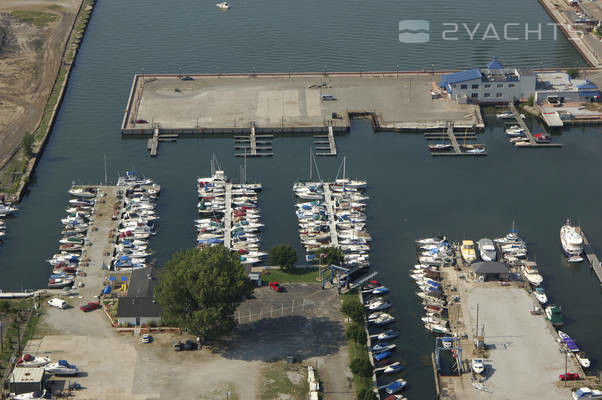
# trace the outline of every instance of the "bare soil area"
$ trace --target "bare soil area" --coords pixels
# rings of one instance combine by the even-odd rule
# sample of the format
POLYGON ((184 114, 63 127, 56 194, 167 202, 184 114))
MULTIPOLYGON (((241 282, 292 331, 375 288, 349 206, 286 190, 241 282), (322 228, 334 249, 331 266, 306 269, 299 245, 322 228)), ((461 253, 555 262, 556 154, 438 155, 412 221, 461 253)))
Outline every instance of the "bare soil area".
POLYGON ((1 0, 0 6, 0 169, 4 168, 11 156, 20 145, 25 133, 31 133, 37 126, 60 67, 64 48, 81 0, 1 0))

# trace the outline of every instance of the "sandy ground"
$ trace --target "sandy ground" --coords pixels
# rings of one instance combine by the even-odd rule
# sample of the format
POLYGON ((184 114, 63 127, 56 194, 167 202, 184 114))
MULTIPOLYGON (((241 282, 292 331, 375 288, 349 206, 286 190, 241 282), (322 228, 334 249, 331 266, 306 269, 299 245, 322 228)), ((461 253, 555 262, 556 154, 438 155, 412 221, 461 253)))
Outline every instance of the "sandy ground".
POLYGON ((32 132, 38 123, 60 66, 63 50, 81 0, 1 0, 0 5, 0 144, 0 168, 4 167, 9 158, 20 144, 25 132, 32 132), (40 27, 21 21, 8 13, 16 10, 32 10, 56 15, 55 20, 46 26, 40 27))

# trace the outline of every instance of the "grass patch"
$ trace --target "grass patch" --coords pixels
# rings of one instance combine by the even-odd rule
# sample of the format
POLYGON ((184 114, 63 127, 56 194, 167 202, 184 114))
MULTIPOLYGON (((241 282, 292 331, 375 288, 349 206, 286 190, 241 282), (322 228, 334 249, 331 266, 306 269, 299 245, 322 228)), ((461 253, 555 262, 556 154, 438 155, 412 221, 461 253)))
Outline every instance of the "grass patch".
POLYGON ((264 270, 264 273, 262 275, 262 282, 265 283, 272 281, 277 281, 281 283, 292 282, 316 282, 319 276, 318 268, 306 268, 296 268, 289 272, 285 272, 281 270, 264 270), (270 273, 265 273, 267 271, 270 273))
POLYGON ((54 21, 58 17, 54 14, 37 11, 27 10, 16 10, 11 12, 11 16, 12 15, 20 21, 32 24, 38 27, 42 27, 54 21))
POLYGON ((288 364, 281 360, 280 362, 270 363, 264 366, 262 370, 262 377, 260 380, 261 384, 258 391, 258 398, 268 400, 279 399, 281 395, 288 395, 290 399, 300 400, 304 400, 308 399, 309 385, 307 381, 307 376, 305 368, 299 364, 288 364))

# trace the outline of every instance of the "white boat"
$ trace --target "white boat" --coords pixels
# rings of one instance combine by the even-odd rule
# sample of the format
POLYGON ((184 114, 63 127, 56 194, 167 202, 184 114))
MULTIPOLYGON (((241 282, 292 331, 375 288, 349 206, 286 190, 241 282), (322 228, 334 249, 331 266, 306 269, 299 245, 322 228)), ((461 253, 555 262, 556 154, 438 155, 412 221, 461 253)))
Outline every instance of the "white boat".
POLYGON ((540 304, 546 304, 548 300, 545 292, 543 288, 541 287, 537 287, 534 292, 534 295, 540 304))
POLYGON ((497 253, 496 249, 492 240, 487 238, 483 238, 478 241, 478 247, 480 256, 483 261, 496 261, 497 257, 497 253))
POLYGON ((58 362, 51 364, 45 366, 44 368, 47 373, 56 375, 65 376, 73 376, 77 375, 78 371, 77 367, 68 363, 66 360, 59 360, 58 362))
POLYGON ((584 368, 589 368, 591 364, 589 359, 586 353, 582 351, 577 353, 576 352, 575 356, 580 365, 584 368))
POLYGON ((72 196, 86 198, 91 198, 96 197, 97 193, 97 189, 93 188, 83 188, 79 187, 81 188, 72 188, 68 191, 72 196))
POLYGON ((583 257, 582 256, 572 255, 574 256, 570 256, 567 260, 567 262, 572 263, 579 263, 583 261, 583 257))
POLYGON ((514 116, 512 112, 510 111, 506 111, 504 112, 495 114, 498 119, 505 119, 514 118, 514 116))
POLYGON ((377 311, 386 309, 391 307, 391 303, 386 300, 382 298, 378 298, 366 304, 366 308, 370 311, 377 311))
POLYGON ((543 277, 540 275, 535 262, 527 261, 529 262, 524 263, 521 269, 524 276, 531 285, 535 286, 539 286, 543 281, 543 277))
POLYGON ((425 328, 431 332, 436 333, 446 334, 450 334, 451 330, 447 327, 443 325, 430 323, 426 323, 428 324, 425 324, 425 328))
POLYGON ((439 245, 446 240, 446 237, 433 237, 429 238, 425 238, 417 240, 416 243, 419 245, 439 245))
POLYGON ((485 367, 484 363, 482 359, 472 359, 472 361, 471 365, 472 369, 476 374, 480 374, 484 372, 485 367))
POLYGON ((380 315, 379 316, 375 318, 370 320, 369 322, 375 325, 384 325, 392 323, 396 320, 395 319, 394 317, 388 314, 384 313, 380 313, 380 315))
POLYGON ((5 215, 9 215, 18 210, 17 208, 9 204, 4 203, 0 202, 0 215, 7 216, 5 215))
POLYGON ((572 392, 572 398, 575 400, 602 400, 602 391, 598 390, 593 390, 587 387, 582 387, 572 392))
POLYGON ((29 368, 45 366, 52 360, 48 357, 42 357, 34 356, 30 354, 24 354, 17 360, 16 365, 18 367, 25 367, 29 368))
POLYGON ((38 392, 32 392, 24 393, 10 397, 10 399, 15 400, 41 399, 51 400, 55 398, 51 395, 53 394, 45 390, 38 392))
POLYGON ((221 2, 216 4, 217 7, 223 9, 230 9, 231 6, 230 6, 228 2, 221 2))
POLYGON ((571 225, 569 220, 567 219, 566 223, 561 227, 560 232, 560 239, 563 250, 566 255, 570 257, 573 256, 578 256, 582 254, 583 250, 583 240, 581 235, 577 229, 577 227, 571 225))

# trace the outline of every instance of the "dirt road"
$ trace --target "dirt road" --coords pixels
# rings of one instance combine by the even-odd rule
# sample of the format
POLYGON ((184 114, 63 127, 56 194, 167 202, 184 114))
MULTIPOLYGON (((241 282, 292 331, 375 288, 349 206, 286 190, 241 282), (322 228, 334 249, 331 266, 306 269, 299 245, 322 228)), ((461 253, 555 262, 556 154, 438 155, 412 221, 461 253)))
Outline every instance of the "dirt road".
POLYGON ((60 66, 64 47, 80 4, 82 0, 52 0, 48 1, 4 0, 0 2, 0 169, 4 167, 10 157, 21 142, 24 134, 35 129, 41 116, 60 66))

